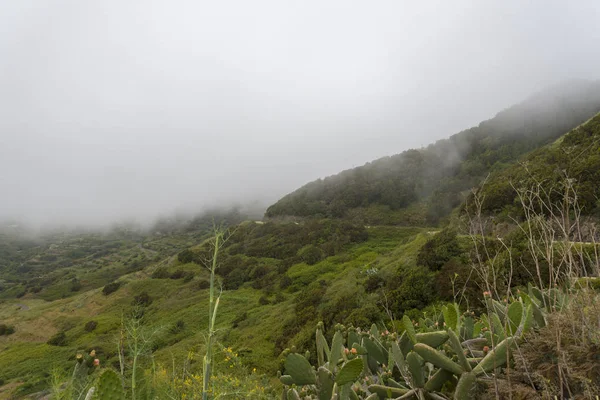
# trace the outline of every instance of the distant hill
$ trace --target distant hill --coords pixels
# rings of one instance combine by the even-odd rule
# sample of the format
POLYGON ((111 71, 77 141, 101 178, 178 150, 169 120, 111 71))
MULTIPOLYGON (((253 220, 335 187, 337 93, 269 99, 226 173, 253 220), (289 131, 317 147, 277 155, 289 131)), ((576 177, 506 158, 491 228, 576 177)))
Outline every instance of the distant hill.
POLYGON ((327 178, 314 181, 285 196, 267 209, 266 217, 343 217, 369 224, 433 225, 446 216, 465 198, 466 191, 479 185, 490 172, 502 170, 533 150, 552 142, 566 132, 587 120, 600 111, 600 81, 569 81, 546 89, 532 96, 526 100, 499 113, 493 118, 422 149, 405 151, 390 157, 385 157, 327 178))

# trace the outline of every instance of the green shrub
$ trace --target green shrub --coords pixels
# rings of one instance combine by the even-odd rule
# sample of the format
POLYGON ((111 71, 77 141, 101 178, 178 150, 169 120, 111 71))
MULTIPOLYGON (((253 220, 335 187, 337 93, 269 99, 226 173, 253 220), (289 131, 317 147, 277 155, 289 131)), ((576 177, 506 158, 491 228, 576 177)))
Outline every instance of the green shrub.
POLYGON ((184 270, 178 269, 180 270, 177 270, 170 275, 169 278, 174 280, 183 278, 186 276, 186 272, 184 270))
POLYGON ((232 322, 232 328, 237 328, 241 322, 245 321, 248 317, 247 312, 244 312, 237 315, 232 322))
POLYGON ((66 346, 67 344, 67 339, 65 331, 61 331, 56 334, 50 338, 47 342, 48 345, 57 346, 66 346))
POLYGON ((289 287, 293 282, 292 277, 291 279, 288 275, 284 275, 281 277, 280 284, 280 289, 285 289, 289 287))
POLYGON ((71 280, 70 291, 73 292, 77 292, 81 290, 82 289, 82 285, 79 280, 75 279, 73 279, 71 280))
POLYGON ((270 304, 270 302, 267 297, 268 296, 261 296, 259 299, 258 303, 261 305, 266 305, 270 304))
POLYGON ((197 257, 195 253, 188 249, 184 250, 178 254, 178 261, 185 264, 186 263, 193 263, 191 262, 197 263, 197 257))
POLYGON ((103 288, 102 292, 104 295, 108 295, 116 291, 120 288, 121 284, 118 282, 113 282, 108 284, 103 288))
POLYGON ((444 265, 447 262, 453 258, 462 256, 463 252, 458 243, 456 232, 448 229, 445 229, 436 234, 422 246, 417 256, 417 264, 428 267, 431 271, 439 271, 444 265))
POLYGON ((324 258, 324 253, 321 249, 316 246, 311 244, 304 247, 299 250, 297 254, 300 259, 304 262, 309 265, 313 265, 320 261, 324 258))
POLYGON ((90 332, 91 332, 96 329, 97 325, 98 325, 97 321, 92 320, 92 321, 87 322, 84 327, 85 331, 90 332))
POLYGON ((145 307, 149 306, 153 301, 153 299, 149 296, 147 292, 143 291, 145 292, 139 293, 141 294, 136 295, 132 301, 132 305, 136 306, 145 307))
POLYGON ((0 336, 7 336, 13 334, 15 331, 14 327, 4 324, 0 324, 0 336))
POLYGON ((183 320, 178 320, 169 330, 172 334, 176 334, 179 333, 184 330, 185 326, 185 322, 183 320))
POLYGON ((151 275, 151 278, 156 279, 168 279, 170 276, 170 274, 166 268, 162 267, 155 269, 151 275))
POLYGON ((275 304, 280 303, 286 300, 285 296, 280 292, 277 292, 275 296, 274 302, 275 304))
POLYGON ((196 290, 202 290, 210 288, 210 282, 206 279, 199 279, 193 284, 193 288, 196 290))

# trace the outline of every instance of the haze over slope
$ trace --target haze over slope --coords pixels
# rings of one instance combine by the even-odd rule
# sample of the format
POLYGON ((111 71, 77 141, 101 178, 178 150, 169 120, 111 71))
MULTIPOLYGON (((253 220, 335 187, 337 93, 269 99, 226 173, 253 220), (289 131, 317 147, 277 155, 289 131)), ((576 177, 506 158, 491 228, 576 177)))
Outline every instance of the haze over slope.
POLYGON ((600 82, 570 81, 542 91, 519 104, 501 112, 491 119, 420 150, 409 150, 395 156, 381 158, 365 165, 306 185, 281 199, 267 210, 267 217, 287 216, 313 216, 356 217, 370 223, 406 223, 419 225, 437 222, 461 202, 464 191, 477 186, 490 171, 502 169, 528 152, 553 140, 600 112, 600 82), (411 206, 416 206, 408 213, 391 213, 411 206))
POLYGON ((100 2, 62 1, 49 3, 23 0, 2 3, 0 16, 0 215, 26 218, 34 222, 101 223, 127 217, 147 218, 179 208, 195 210, 210 204, 251 199, 273 201, 310 180, 413 147, 420 147, 485 119, 548 84, 570 78, 598 78, 600 55, 593 50, 600 41, 597 5, 594 0, 558 4, 539 0, 528 2, 432 2, 413 4, 388 0, 372 4, 336 0, 293 3, 270 0, 255 2, 126 2, 110 0, 100 2))

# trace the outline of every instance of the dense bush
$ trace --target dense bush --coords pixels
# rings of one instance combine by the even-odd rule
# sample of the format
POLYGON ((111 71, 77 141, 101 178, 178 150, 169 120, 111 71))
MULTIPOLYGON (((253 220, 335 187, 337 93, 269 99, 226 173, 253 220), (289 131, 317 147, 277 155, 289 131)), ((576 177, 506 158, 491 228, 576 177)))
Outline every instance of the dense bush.
POLYGON ((120 282, 113 282, 108 284, 103 288, 102 292, 104 295, 108 295, 115 292, 116 291, 120 288, 121 284, 120 282))
POLYGON ((318 247, 314 245, 310 244, 310 245, 305 246, 299 250, 298 250, 297 254, 300 259, 304 262, 309 265, 313 265, 317 263, 322 260, 324 256, 324 252, 318 247))
POLYGON ((90 332, 91 332, 96 329, 97 325, 98 325, 97 321, 92 320, 92 321, 87 322, 84 327, 85 331, 90 332))
POLYGON ((170 274, 167 268, 163 267, 158 267, 160 268, 156 268, 151 275, 151 278, 156 279, 168 279, 170 276, 170 274))
POLYGON ((188 275, 186 272, 186 271, 180 269, 175 271, 171 274, 170 274, 169 278, 174 280, 179 279, 181 279, 187 276, 188 275))
POLYGON ((417 264, 428 267, 431 271, 438 271, 443 267, 445 263, 454 258, 463 256, 464 253, 458 242, 456 232, 449 229, 445 229, 436 234, 424 244, 417 255, 417 264))
MULTIPOLYGON (((513 215, 523 217, 521 207, 513 208, 513 204, 517 201, 517 193, 511 184, 515 185, 517 189, 528 189, 543 181, 545 201, 560 202, 564 195, 564 183, 565 177, 577 179, 573 182, 573 188, 577 195, 577 201, 582 210, 584 215, 600 215, 600 186, 597 184, 600 180, 600 116, 596 116, 592 120, 570 132, 555 144, 549 145, 530 154, 524 162, 527 168, 520 164, 514 165, 491 176, 487 183, 481 189, 479 195, 483 200, 483 211, 489 213, 497 213, 510 208, 513 215)), ((536 210, 545 214, 548 210, 538 202, 536 210)))
POLYGON ((179 333, 184 330, 185 326, 185 322, 183 320, 179 320, 169 329, 170 333, 175 334, 179 333))
POLYGON ((74 278, 71 280, 70 287, 70 291, 73 292, 77 292, 81 290, 82 289, 82 285, 78 279, 74 278))
POLYGON ((7 336, 13 334, 15 331, 14 327, 4 324, 0 324, 0 336, 6 335, 7 336))
POLYGON ((425 307, 435 300, 437 292, 434 287, 434 274, 425 268, 419 267, 401 267, 398 271, 387 283, 386 290, 388 293, 388 299, 391 310, 397 315, 402 315, 405 311, 416 308, 421 309, 425 307))
POLYGON ((145 307, 149 306, 153 301, 153 299, 149 296, 147 292, 143 292, 135 296, 134 297, 132 301, 132 305, 136 306, 145 307))
POLYGON ((195 262, 193 263, 198 263, 198 257, 195 253, 188 249, 184 250, 178 254, 178 261, 182 263, 190 263, 195 262))
POLYGON ((50 338, 47 342, 48 345, 57 346, 66 346, 67 344, 67 339, 65 331, 61 331, 56 334, 50 338))
POLYGON ((198 279, 197 281, 192 284, 193 288, 196 290, 202 290, 207 289, 210 287, 210 283, 209 280, 205 279, 198 279))

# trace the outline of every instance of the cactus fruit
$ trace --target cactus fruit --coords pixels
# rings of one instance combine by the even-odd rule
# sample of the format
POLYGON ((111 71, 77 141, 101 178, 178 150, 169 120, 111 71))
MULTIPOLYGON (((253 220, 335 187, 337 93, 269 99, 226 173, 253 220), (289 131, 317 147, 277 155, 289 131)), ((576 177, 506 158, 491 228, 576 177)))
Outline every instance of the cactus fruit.
POLYGON ((455 400, 460 400, 469 399, 473 397, 471 393, 473 391, 476 381, 476 375, 470 371, 466 373, 462 374, 459 380, 455 390, 454 397, 455 400))
POLYGON ((460 366, 439 351, 434 349, 431 347, 421 343, 419 343, 414 346, 414 351, 418 354, 425 360, 440 368, 446 369, 456 375, 460 375, 465 371, 460 366))
POLYGON ((122 384, 120 376, 115 372, 111 370, 105 370, 100 377, 98 383, 96 392, 94 398, 98 400, 125 400, 125 393, 122 384))
POLYGON ((315 373, 310 364, 302 355, 295 353, 291 353, 286 357, 285 364, 285 369, 288 375, 290 375, 296 385, 316 384, 316 378, 315 373))

